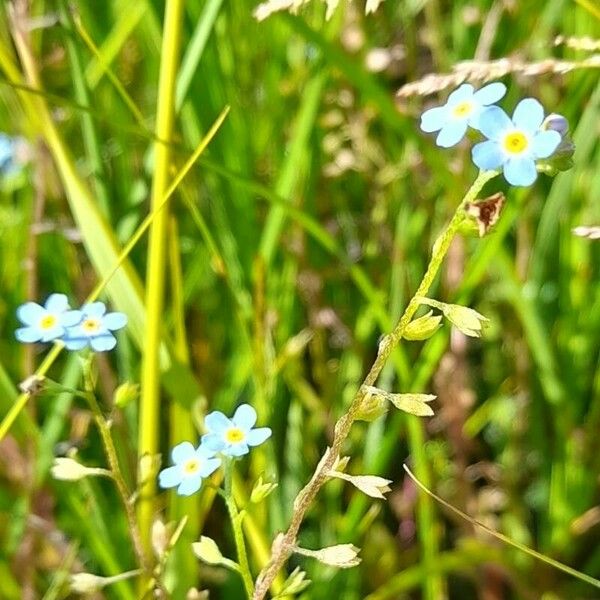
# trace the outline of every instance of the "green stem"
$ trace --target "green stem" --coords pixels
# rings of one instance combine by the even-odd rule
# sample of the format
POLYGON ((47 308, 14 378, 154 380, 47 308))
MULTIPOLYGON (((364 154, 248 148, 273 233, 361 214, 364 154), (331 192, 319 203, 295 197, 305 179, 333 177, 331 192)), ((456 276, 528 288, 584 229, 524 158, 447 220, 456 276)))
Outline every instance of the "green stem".
MULTIPOLYGON (((151 531, 155 510, 155 497, 156 489, 154 461, 146 459, 156 455, 159 448, 159 377, 160 373, 159 354, 162 331, 164 299, 164 276, 166 268, 166 251, 167 225, 169 217, 168 206, 157 212, 151 227, 148 253, 146 298, 147 316, 141 378, 142 390, 139 421, 139 480, 140 497, 138 516, 144 550, 148 558, 152 557, 151 544, 151 531)), ((161 140, 171 140, 174 127, 174 96, 180 45, 184 1, 180 0, 167 0, 166 4, 159 80, 156 131, 156 137, 161 140)), ((155 160, 151 204, 152 211, 161 205, 169 184, 170 145, 157 142, 154 147, 155 160)))
POLYGON ((236 547, 240 574, 242 578, 247 595, 250 600, 253 596, 254 592, 254 586, 247 555, 242 526, 243 515, 238 511, 233 492, 233 459, 226 459, 224 474, 224 496, 232 525, 236 547))
MULTIPOLYGON (((404 332, 420 305, 419 297, 426 295, 436 276, 453 239, 464 217, 464 208, 467 203, 474 201, 486 182, 498 175, 497 171, 485 171, 480 173, 456 210, 448 225, 435 242, 432 252, 432 257, 422 281, 393 331, 381 342, 377 357, 365 379, 357 392, 349 409, 336 423, 334 437, 331 448, 326 451, 307 485, 301 490, 294 501, 294 511, 288 530, 282 537, 268 564, 258 576, 253 600, 262 600, 266 595, 274 579, 295 548, 297 535, 306 513, 320 489, 327 480, 327 472, 331 470, 350 431, 352 425, 360 409, 364 395, 363 387, 374 384, 393 350, 400 341, 404 332)), ((428 560, 433 560, 437 543, 434 536, 429 536, 425 553, 428 560)))
POLYGON ((137 560, 139 564, 146 572, 150 569, 145 556, 135 514, 131 501, 131 494, 124 479, 119 465, 117 453, 112 437, 109 424, 104 417, 96 399, 95 394, 91 363, 92 357, 86 358, 82 368, 84 384, 85 397, 90 407, 99 431, 110 469, 110 475, 116 485, 119 496, 124 507, 137 560))

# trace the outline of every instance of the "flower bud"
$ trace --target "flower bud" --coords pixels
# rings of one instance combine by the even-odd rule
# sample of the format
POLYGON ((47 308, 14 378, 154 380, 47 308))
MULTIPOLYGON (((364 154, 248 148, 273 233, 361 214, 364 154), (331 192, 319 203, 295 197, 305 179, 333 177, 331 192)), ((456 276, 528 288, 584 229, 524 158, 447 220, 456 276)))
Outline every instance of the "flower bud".
POLYGON ((129 382, 126 382, 117 387, 114 393, 113 400, 116 407, 123 408, 133 401, 134 401, 138 398, 140 386, 129 382))
POLYGON ((326 565, 342 568, 350 568, 359 564, 361 560, 358 556, 359 548, 351 544, 341 544, 328 547, 315 551, 296 547, 295 552, 302 555, 311 557, 326 565))
POLYGON ((216 543, 212 538, 205 536, 201 536, 199 541, 192 544, 192 548, 195 555, 204 562, 210 565, 215 565, 224 564, 226 561, 216 543))
POLYGON ((71 458, 63 457, 54 458, 54 462, 51 468, 51 473, 54 478, 58 480, 71 481, 76 481, 84 478, 88 476, 108 475, 110 473, 107 470, 98 468, 91 468, 86 466, 71 458))
POLYGON ((306 572, 302 571, 299 567, 296 567, 286 580, 283 585, 279 593, 273 598, 282 598, 298 594, 304 590, 310 585, 311 581, 306 578, 306 572))
POLYGON ((81 594, 91 594, 100 590, 110 582, 108 578, 102 577, 88 573, 78 573, 70 576, 69 582, 71 591, 81 594))
POLYGON ((264 483, 261 475, 254 485, 251 493, 250 500, 253 503, 257 504, 264 500, 278 485, 277 483, 264 483))

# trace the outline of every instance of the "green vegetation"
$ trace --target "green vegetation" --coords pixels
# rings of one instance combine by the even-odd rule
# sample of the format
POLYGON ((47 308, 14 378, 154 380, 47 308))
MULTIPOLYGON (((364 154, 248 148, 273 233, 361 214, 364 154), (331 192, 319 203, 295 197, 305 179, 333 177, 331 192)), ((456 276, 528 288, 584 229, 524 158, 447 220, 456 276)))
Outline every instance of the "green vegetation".
POLYGON ((595 579, 600 579, 600 242, 573 234, 574 227, 600 225, 600 13, 590 0, 463 1, 387 0, 368 16, 363 1, 341 2, 328 21, 320 0, 256 21, 253 4, 237 0, 10 1, 0 7, 0 132, 17 139, 13 168, 2 168, 0 181, 0 598, 69 598, 69 574, 83 572, 116 579, 100 593, 107 598, 134 600, 153 584, 149 565, 159 562, 162 592, 183 599, 192 586, 228 600, 247 597, 238 573, 199 562, 191 547, 202 535, 214 539, 225 557, 237 560, 242 528, 231 529, 228 512, 240 519, 253 577, 269 560, 273 538, 289 526, 295 496, 305 486, 376 356, 380 338, 394 327, 422 280, 436 240, 477 175, 468 144, 444 151, 419 129, 419 116, 464 80, 461 76, 427 96, 419 86, 397 91, 431 73, 461 72, 467 59, 474 86, 497 79, 507 85, 506 111, 529 95, 568 119, 576 149, 573 168, 524 188, 511 187, 499 176, 486 184, 481 197, 504 191, 506 199, 499 223, 482 239, 471 232, 455 239, 429 295, 431 307, 460 303, 486 316, 481 338, 466 337, 446 321, 433 323, 427 341, 405 341, 392 353, 376 385, 435 412, 432 418, 394 412, 353 427, 341 453, 350 458, 347 475, 377 475, 393 482, 385 501, 373 499, 338 477, 324 485, 300 529, 299 545, 306 550, 351 543, 360 548, 360 565, 338 571, 306 555, 293 555, 273 588, 299 566, 313 583, 296 597, 314 600, 520 598, 598 598, 599 589, 495 539, 422 492, 403 470, 404 463, 437 495, 491 529, 595 579), (216 409, 230 415, 243 403, 251 404, 274 435, 226 474, 227 503, 215 491, 224 473, 216 473, 196 496, 184 497, 156 488, 156 473, 169 464, 169 449, 185 440, 197 444, 206 414, 216 409), (65 293, 75 308, 96 297, 129 318, 114 350, 89 362, 76 352, 16 342, 17 307, 29 300, 42 303, 51 292, 65 293), (50 472, 54 459, 76 450, 81 464, 120 472, 115 484, 101 473, 73 482, 56 480, 50 472), (279 484, 260 503, 249 502, 257 478, 279 484), (18 385, 36 371, 48 377, 32 395, 18 385))

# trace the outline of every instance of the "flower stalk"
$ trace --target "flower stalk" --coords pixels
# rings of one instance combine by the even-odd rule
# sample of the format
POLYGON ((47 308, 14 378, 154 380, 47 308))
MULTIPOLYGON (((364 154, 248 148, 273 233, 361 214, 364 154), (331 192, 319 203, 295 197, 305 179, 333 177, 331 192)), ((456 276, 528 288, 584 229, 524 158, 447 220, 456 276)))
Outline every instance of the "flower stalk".
POLYGON ((400 341, 405 330, 420 305, 420 298, 426 295, 436 276, 464 217, 464 207, 469 202, 473 202, 486 183, 499 174, 497 171, 481 171, 457 208, 445 230, 440 234, 433 247, 432 256, 425 274, 418 288, 393 331, 382 340, 376 360, 358 390, 348 411, 341 416, 335 425, 334 438, 330 449, 325 452, 310 480, 297 496, 294 502, 294 512, 288 529, 284 535, 279 537, 273 546, 271 559, 258 576, 254 593, 253 600, 262 600, 266 595, 276 575, 294 551, 297 535, 305 515, 323 484, 327 481, 329 473, 333 468, 342 447, 359 412, 365 392, 364 386, 373 386, 393 350, 400 341))

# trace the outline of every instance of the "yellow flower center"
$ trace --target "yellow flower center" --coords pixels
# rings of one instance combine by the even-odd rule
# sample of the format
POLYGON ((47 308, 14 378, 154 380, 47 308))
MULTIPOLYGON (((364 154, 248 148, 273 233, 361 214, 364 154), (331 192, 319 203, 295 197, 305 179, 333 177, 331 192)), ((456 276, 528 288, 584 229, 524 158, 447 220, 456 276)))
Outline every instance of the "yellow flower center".
POLYGON ((227 442, 232 443, 238 443, 244 440, 245 436, 244 432, 238 428, 230 428, 225 435, 227 442))
POLYGON ((520 154, 524 152, 529 145, 529 141, 525 134, 519 131, 515 131, 508 134, 504 137, 503 143, 504 149, 507 153, 514 154, 520 154))
POLYGON ((84 332, 91 334, 97 332, 100 328, 100 321, 94 318, 87 318, 82 322, 81 326, 84 332))
POLYGON ((39 325, 41 329, 50 329, 56 325, 57 321, 57 319, 55 315, 50 314, 43 316, 40 321, 39 325))
POLYGON ((191 458, 184 463, 183 468, 183 472, 187 475, 193 475, 199 470, 200 466, 200 461, 195 458, 191 458))
POLYGON ((469 101, 465 101, 458 104, 452 109, 452 113, 454 117, 459 118, 464 118, 469 115, 473 109, 473 103, 469 101))

